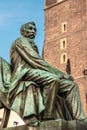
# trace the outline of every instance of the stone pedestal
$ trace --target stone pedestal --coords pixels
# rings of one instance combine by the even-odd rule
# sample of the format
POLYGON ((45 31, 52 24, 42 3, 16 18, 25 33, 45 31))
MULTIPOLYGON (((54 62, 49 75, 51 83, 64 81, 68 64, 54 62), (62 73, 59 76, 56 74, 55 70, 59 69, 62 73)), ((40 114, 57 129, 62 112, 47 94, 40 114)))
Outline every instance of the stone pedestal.
POLYGON ((25 126, 27 125, 12 127, 0 129, 1 130, 87 130, 87 123, 79 121, 74 120, 72 121, 67 121, 59 119, 60 120, 53 121, 55 120, 41 122, 39 126, 37 127, 25 126))

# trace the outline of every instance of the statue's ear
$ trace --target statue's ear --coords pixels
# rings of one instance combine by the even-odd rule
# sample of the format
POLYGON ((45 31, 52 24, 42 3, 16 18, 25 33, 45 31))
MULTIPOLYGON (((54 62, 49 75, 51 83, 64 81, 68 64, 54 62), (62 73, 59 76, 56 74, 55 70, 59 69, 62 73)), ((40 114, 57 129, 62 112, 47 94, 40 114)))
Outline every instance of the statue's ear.
POLYGON ((26 31, 25 30, 21 30, 21 35, 26 36, 26 31))

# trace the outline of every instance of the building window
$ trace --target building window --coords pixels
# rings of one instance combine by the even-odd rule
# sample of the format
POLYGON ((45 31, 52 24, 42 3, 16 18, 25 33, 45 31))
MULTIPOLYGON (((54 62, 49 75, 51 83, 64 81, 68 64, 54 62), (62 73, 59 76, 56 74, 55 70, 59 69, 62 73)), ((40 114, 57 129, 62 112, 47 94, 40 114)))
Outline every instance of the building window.
POLYGON ((65 49, 66 47, 66 38, 64 38, 60 40, 60 47, 61 49, 65 49))
POLYGON ((62 0, 58 0, 58 2, 64 1, 62 0))
POLYGON ((64 53, 62 54, 61 55, 60 61, 62 63, 60 64, 67 63, 67 53, 64 53))
POLYGON ((67 22, 63 22, 65 23, 62 23, 62 32, 66 32, 67 30, 67 22))
POLYGON ((85 76, 86 74, 87 76, 87 68, 85 68, 83 72, 85 76))
POLYGON ((86 104, 87 102, 87 92, 86 94, 86 104))

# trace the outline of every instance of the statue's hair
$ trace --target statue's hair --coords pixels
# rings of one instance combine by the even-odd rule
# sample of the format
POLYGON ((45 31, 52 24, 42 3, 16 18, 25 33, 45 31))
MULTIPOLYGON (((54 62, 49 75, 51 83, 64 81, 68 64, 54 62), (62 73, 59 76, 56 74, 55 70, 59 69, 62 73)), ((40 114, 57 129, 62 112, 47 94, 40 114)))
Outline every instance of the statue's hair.
POLYGON ((26 23, 21 26, 20 31, 21 35, 25 35, 24 36, 26 35, 26 30, 29 24, 31 24, 35 26, 36 28, 35 22, 31 21, 31 22, 26 23))

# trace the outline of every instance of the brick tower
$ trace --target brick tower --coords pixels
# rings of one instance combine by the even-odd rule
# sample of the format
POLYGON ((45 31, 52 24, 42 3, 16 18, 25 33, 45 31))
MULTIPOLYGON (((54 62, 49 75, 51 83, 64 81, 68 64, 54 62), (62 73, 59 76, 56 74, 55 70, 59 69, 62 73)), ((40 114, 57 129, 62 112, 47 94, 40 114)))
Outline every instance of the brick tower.
POLYGON ((72 75, 79 86, 82 103, 86 114, 87 116, 87 12, 86 8, 87 10, 86 4, 87 6, 87 0, 45 0, 45 9, 44 7, 45 15, 45 40, 43 53, 44 57, 44 59, 50 63, 53 66, 59 69, 72 75))

